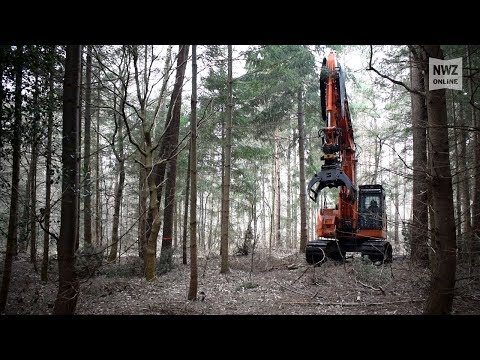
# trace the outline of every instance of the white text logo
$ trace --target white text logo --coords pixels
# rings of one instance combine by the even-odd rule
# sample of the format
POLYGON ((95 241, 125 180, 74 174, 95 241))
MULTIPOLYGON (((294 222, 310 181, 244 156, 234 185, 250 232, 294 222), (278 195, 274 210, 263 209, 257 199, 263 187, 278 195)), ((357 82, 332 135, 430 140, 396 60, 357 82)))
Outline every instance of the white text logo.
POLYGON ((442 60, 434 58, 429 58, 429 90, 434 90, 444 88, 446 88, 458 90, 462 90, 462 58, 458 58, 450 60, 442 60))

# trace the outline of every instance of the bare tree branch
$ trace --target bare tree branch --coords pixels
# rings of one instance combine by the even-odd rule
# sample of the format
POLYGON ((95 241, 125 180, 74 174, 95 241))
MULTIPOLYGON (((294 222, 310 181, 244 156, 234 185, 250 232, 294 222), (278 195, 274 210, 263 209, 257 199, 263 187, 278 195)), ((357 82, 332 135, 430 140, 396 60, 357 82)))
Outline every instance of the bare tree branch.
POLYGON ((381 73, 376 69, 372 66, 373 51, 373 47, 374 46, 370 45, 370 54, 369 67, 365 70, 369 71, 373 71, 378 75, 383 78, 388 80, 395 84, 399 85, 403 87, 408 91, 412 93, 414 93, 424 97, 425 93, 411 88, 404 83, 400 81, 394 79, 388 76, 381 73))

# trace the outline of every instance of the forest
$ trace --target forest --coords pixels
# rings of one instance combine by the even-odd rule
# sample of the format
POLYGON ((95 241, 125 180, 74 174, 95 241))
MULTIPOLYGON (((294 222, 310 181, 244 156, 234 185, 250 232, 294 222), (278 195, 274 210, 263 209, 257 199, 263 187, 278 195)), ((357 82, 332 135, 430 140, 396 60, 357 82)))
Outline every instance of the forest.
POLYGON ((5 315, 323 315, 416 315, 479 314, 480 289, 480 45, 46 45, 0 45, 0 314, 5 315), (376 190, 383 214, 375 228, 366 226, 366 202, 376 190), (330 180, 321 175, 330 170, 346 176, 330 180), (433 82, 439 75, 457 79, 448 82, 433 82))

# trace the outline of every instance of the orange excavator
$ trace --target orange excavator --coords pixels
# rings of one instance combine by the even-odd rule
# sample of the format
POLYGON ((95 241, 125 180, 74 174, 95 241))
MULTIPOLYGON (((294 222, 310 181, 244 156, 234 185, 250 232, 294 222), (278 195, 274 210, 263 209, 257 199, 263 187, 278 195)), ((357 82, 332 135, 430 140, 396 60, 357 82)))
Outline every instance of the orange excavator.
POLYGON ((356 153, 354 137, 346 93, 345 82, 345 73, 342 67, 337 63, 336 54, 333 50, 327 57, 323 59, 320 78, 320 97, 322 118, 326 125, 319 132, 319 136, 322 140, 322 149, 324 154, 321 158, 324 162, 319 172, 314 175, 308 185, 309 197, 317 203, 321 190, 327 188, 339 188, 338 203, 334 208, 327 208, 324 203, 318 212, 316 230, 317 239, 306 243, 306 261, 311 264, 320 264, 328 258, 338 261, 344 260, 347 252, 359 252, 364 256, 368 256, 372 262, 392 262, 392 245, 386 240, 387 230, 387 222, 385 198, 385 193, 382 185, 364 185, 356 186, 356 153))

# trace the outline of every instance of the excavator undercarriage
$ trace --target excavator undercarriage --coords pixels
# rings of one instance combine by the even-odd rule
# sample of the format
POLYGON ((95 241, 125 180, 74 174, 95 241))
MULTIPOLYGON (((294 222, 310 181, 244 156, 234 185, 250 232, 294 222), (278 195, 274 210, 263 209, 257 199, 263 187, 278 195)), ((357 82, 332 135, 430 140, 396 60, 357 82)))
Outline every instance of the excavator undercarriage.
POLYGON ((392 246, 388 241, 382 240, 376 240, 372 239, 363 241, 356 239, 337 241, 339 240, 318 239, 317 240, 309 241, 306 247, 306 259, 309 264, 320 264, 328 259, 336 261, 343 261, 346 257, 346 252, 360 252, 362 256, 366 256, 373 262, 378 262, 387 263, 392 261, 392 246))

